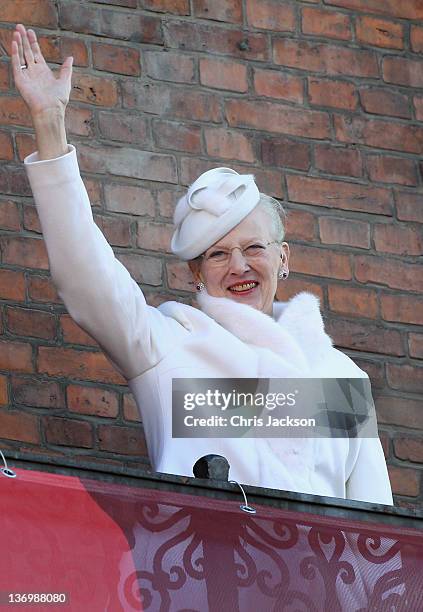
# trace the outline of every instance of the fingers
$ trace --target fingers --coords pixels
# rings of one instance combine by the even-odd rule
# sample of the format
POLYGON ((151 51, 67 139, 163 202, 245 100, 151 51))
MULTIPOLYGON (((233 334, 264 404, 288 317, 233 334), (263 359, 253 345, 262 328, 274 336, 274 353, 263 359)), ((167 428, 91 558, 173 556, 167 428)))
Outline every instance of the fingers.
POLYGON ((20 32, 16 30, 13 34, 13 41, 16 42, 17 52, 19 62, 19 66, 25 64, 25 60, 24 59, 22 41, 21 37, 20 32))
POLYGON ((21 64, 26 64, 30 67, 34 62, 34 58, 32 49, 30 44, 28 40, 28 36, 25 27, 21 24, 17 24, 16 28, 20 35, 22 41, 24 60, 21 64))
POLYGON ((18 44, 15 38, 12 40, 11 55, 11 61, 13 73, 15 81, 17 77, 21 74, 21 61, 19 55, 19 51, 18 44))
POLYGON ((34 61, 37 63, 45 63, 45 61, 38 43, 37 38, 35 33, 33 29, 28 29, 28 39, 33 53, 34 61))

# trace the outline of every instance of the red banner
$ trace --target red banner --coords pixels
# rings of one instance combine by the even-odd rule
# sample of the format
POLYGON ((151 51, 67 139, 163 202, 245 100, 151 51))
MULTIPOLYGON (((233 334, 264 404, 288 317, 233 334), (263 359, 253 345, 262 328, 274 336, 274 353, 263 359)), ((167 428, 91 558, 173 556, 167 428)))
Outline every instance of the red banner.
POLYGON ((29 605, 38 611, 69 610, 78 612, 133 611, 261 611, 347 612, 356 611, 423 611, 423 533, 417 530, 300 513, 256 505, 257 514, 249 515, 240 510, 240 503, 156 489, 138 487, 16 468, 17 478, 0 477, 1 548, 0 563, 0 609, 15 609, 29 605), (63 604, 51 597, 62 594, 67 598, 63 604))

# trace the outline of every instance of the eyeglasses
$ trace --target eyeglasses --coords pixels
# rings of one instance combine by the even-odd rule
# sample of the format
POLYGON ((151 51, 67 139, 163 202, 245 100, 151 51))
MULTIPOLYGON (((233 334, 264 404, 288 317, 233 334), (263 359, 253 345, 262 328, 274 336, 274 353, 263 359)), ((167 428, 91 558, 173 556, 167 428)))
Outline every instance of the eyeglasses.
POLYGON ((243 247, 236 246, 231 249, 215 248, 210 249, 201 255, 204 261, 213 266, 221 266, 227 264, 230 260, 233 250, 238 249, 240 250, 244 258, 248 261, 258 260, 266 255, 269 249, 269 246, 275 244, 281 244, 277 241, 272 241, 267 243, 255 242, 243 247))

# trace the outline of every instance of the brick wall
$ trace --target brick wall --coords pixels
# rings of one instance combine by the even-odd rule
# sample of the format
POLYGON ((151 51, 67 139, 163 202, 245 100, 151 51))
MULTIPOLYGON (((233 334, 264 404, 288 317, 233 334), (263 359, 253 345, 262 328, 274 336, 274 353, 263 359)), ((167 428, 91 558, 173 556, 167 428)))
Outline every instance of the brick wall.
POLYGON ((261 190, 282 200, 289 210, 288 235, 293 254, 290 279, 280 287, 279 299, 285 299, 305 288, 321 297, 329 331, 335 340, 370 375, 375 393, 381 433, 397 503, 416 507, 423 502, 423 298, 422 251, 423 41, 423 8, 420 0, 313 0, 293 2, 274 0, 103 0, 95 2, 39 0, 2 0, 0 7, 0 252, 0 446, 4 449, 88 457, 93 460, 135 466, 147 464, 142 426, 124 381, 112 369, 94 341, 72 322, 49 279, 47 256, 21 160, 35 148, 28 112, 13 87, 7 54, 15 22, 36 28, 45 57, 54 67, 68 55, 74 56, 73 88, 67 115, 68 140, 75 144, 96 220, 119 257, 155 305, 168 298, 190 301, 193 287, 185 265, 173 259, 168 248, 174 201, 198 174, 216 165, 229 165, 240 172, 254 172, 261 190))

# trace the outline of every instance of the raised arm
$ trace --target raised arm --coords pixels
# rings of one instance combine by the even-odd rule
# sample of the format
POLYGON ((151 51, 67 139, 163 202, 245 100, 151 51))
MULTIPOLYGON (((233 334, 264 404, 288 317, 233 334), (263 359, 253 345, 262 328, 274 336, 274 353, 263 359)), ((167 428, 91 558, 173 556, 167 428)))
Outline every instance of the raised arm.
POLYGON ((75 148, 67 144, 64 117, 71 87, 72 58, 67 58, 56 76, 47 65, 42 55, 34 32, 19 24, 13 36, 12 47, 12 65, 16 86, 28 106, 35 130, 38 150, 24 160, 37 208, 49 258, 51 275, 61 297, 74 320, 96 339, 117 368, 129 380, 157 363, 175 343, 175 336, 186 333, 182 326, 146 304, 143 294, 124 266, 115 257, 113 251, 93 219, 88 195, 79 172, 75 148))

